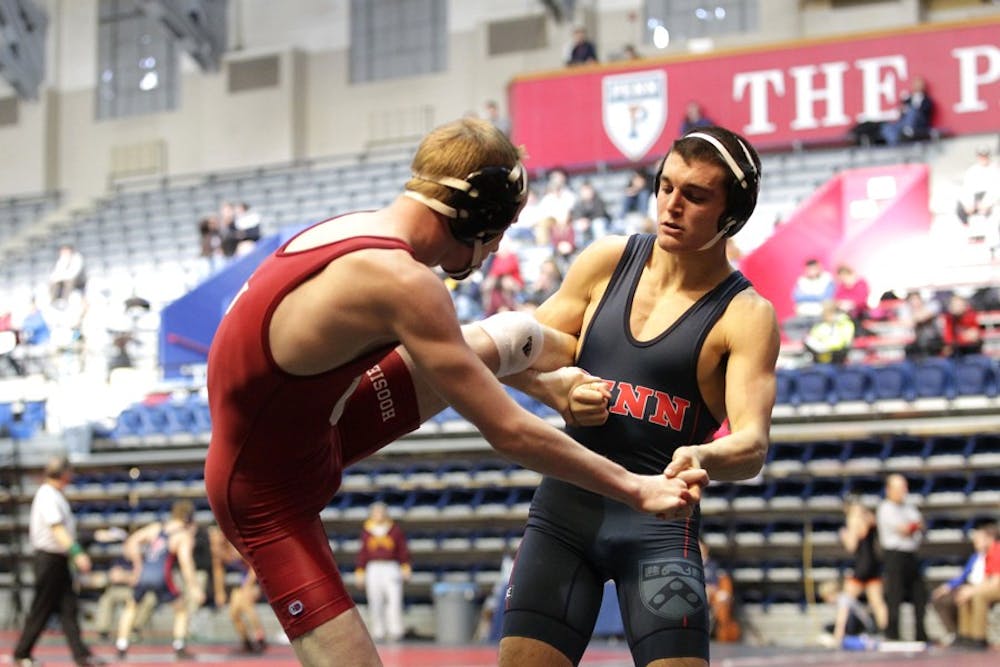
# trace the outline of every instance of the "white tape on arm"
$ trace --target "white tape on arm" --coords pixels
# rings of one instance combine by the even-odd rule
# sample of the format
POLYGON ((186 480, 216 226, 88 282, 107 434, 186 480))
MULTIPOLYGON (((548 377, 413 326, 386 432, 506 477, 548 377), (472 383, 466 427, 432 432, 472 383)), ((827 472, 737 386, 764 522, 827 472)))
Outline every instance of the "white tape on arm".
POLYGON ((532 366, 542 353, 544 334, 542 327, 532 316, 521 312, 511 311, 496 314, 477 323, 493 341, 499 351, 500 365, 496 373, 497 377, 503 377, 521 372, 532 366))

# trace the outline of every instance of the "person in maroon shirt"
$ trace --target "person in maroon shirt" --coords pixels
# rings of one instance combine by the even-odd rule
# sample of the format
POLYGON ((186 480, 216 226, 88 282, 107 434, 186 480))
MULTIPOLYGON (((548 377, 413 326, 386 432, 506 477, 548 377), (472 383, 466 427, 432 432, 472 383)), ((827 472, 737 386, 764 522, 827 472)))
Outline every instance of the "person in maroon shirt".
POLYGON ((852 267, 843 264, 837 267, 836 274, 834 300, 841 311, 847 313, 855 323, 856 328, 860 328, 861 323, 867 312, 867 302, 869 297, 870 289, 866 280, 857 274, 852 267))
POLYGON ((401 640, 404 633, 403 618, 403 582, 409 580, 412 570, 406 537, 399 525, 391 519, 384 503, 376 502, 371 506, 369 518, 365 521, 360 538, 361 545, 355 571, 357 585, 364 588, 367 598, 370 631, 373 639, 378 642, 387 638, 393 642, 401 640))

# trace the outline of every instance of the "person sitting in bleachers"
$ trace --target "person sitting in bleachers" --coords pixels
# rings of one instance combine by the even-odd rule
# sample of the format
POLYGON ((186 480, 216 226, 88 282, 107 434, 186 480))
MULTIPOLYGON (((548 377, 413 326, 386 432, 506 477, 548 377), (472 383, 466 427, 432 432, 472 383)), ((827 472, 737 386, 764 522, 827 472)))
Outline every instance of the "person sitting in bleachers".
POLYGON ((846 359, 854 338, 855 330, 855 325, 849 316, 838 309, 836 302, 831 300, 824 303, 820 320, 812 326, 803 341, 803 345, 811 354, 815 363, 843 363, 846 359))
POLYGON ((936 300, 926 301, 919 292, 912 292, 907 295, 904 305, 899 310, 899 319, 911 328, 913 335, 913 340, 906 345, 905 351, 907 359, 921 359, 940 355, 944 347, 944 341, 939 321, 940 307, 936 300))
POLYGON ((237 243, 235 254, 239 256, 249 253, 255 246, 261 235, 261 216, 255 211, 251 211, 249 203, 241 202, 235 208, 233 226, 237 243))
POLYGON ((525 284, 521 272, 520 261, 511 241, 505 238, 500 243, 498 250, 489 260, 489 266, 481 286, 483 311, 487 317, 502 311, 516 310, 519 303, 520 292, 525 284))
POLYGON ((577 237, 582 245, 586 245, 593 241, 606 235, 608 231, 609 217, 603 200, 594 187, 589 181, 585 181, 580 186, 577 200, 571 210, 570 215, 577 237))
POLYGON ((49 285, 51 301, 57 303, 66 300, 72 292, 77 291, 82 292, 86 285, 86 273, 83 255, 71 244, 65 243, 60 246, 58 256, 49 277, 49 285))
POLYGON ((985 556, 991 545, 996 542, 998 535, 997 523, 993 522, 983 522, 971 529, 971 540, 974 550, 973 554, 968 558, 962 571, 950 580, 939 585, 931 592, 931 602, 947 632, 940 642, 946 646, 954 643, 959 633, 958 618, 959 600, 967 599, 967 591, 983 582, 985 570, 985 556))
POLYGON ((653 198, 652 189, 649 182, 650 178, 646 171, 640 168, 636 168, 631 172, 622 197, 622 207, 620 224, 616 225, 619 229, 615 233, 635 233, 642 221, 647 217, 650 207, 650 202, 653 198))
POLYGON ((894 121, 884 123, 881 127, 881 134, 886 144, 893 146, 903 142, 927 140, 930 136, 934 106, 933 100, 927 93, 925 80, 921 77, 917 76, 911 80, 911 91, 901 94, 899 104, 899 117, 894 121))
POLYGON ((864 278, 858 275, 852 267, 842 263, 836 270, 835 288, 833 297, 841 311, 847 314, 854 322, 856 330, 860 330, 861 325, 867 313, 870 290, 868 283, 864 278))
POLYGON ((983 576, 982 580, 959 591, 955 596, 958 607, 958 636, 954 645, 981 650, 990 648, 986 638, 989 612, 993 604, 1000 602, 1000 540, 995 529, 985 532, 987 544, 983 561, 983 576))
POLYGON ((963 174, 956 210, 956 216, 963 225, 973 226, 976 222, 988 218, 1000 203, 1000 167, 992 160, 990 147, 981 145, 976 151, 976 160, 963 174))
POLYGON ((540 264, 536 278, 525 290, 525 302, 535 305, 539 305, 557 291, 562 282, 563 274, 554 258, 548 258, 540 264))
POLYGON ((942 323, 943 355, 957 357, 981 354, 983 347, 983 329, 980 323, 978 314, 967 299, 955 293, 949 300, 948 306, 941 318, 942 323))
POLYGON ((811 258, 804 263, 803 272, 795 282, 792 292, 796 316, 804 318, 819 318, 823 311, 823 304, 834 297, 835 285, 831 275, 817 259, 811 258))

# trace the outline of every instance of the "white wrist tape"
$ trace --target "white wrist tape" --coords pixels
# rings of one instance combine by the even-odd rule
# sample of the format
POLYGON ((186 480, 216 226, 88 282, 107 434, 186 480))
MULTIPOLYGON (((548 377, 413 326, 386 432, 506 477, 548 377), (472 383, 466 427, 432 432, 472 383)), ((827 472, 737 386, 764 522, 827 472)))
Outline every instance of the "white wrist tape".
POLYGON ((522 312, 510 311, 496 314, 477 323, 493 341, 499 352, 500 366, 496 373, 496 377, 503 377, 521 372, 532 366, 542 353, 544 333, 542 327, 532 316, 522 312))

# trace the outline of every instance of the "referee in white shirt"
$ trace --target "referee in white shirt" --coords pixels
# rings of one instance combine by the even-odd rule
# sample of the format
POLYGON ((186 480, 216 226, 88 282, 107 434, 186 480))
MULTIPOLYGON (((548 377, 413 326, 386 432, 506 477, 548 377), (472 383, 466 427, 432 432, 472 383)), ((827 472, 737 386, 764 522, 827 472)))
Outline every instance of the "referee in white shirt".
POLYGON ((68 502, 62 492, 72 479, 72 468, 66 457, 54 457, 45 466, 45 480, 36 493, 32 502, 30 514, 30 542, 34 552, 34 598, 26 618, 24 628, 13 654, 14 663, 22 667, 38 664, 31 657, 31 653, 51 614, 58 611, 61 625, 77 665, 90 665, 99 664, 82 640, 78 620, 78 603, 69 566, 70 559, 79 571, 86 573, 91 569, 91 561, 76 541, 76 525, 68 502))

